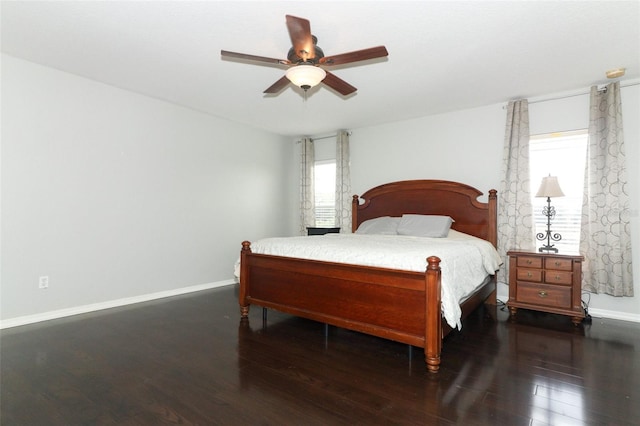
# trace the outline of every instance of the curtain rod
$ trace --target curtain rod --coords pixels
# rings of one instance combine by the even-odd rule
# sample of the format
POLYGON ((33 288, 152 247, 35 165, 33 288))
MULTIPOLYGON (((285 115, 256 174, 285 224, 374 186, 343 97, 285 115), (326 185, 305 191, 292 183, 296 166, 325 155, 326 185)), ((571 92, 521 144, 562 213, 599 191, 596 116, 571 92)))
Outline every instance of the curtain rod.
MULTIPOLYGON (((527 102, 529 105, 537 103, 546 102, 555 100, 559 100, 573 97, 586 95, 590 94, 590 87, 589 90, 571 94, 567 95, 560 96, 547 98, 543 98, 527 102)), ((621 82, 619 87, 628 87, 633 86, 640 85, 640 82, 635 81, 637 82, 633 82, 625 84, 621 82)), ((601 90, 606 89, 605 84, 597 86, 603 86, 601 90)), ((502 109, 506 109, 508 105, 503 105, 502 109)))
MULTIPOLYGON (((326 139, 331 138, 335 138, 339 135, 337 133, 335 134, 317 137, 312 137, 310 138, 312 142, 314 141, 326 139)), ((347 135, 350 136, 352 135, 352 131, 347 131, 347 135)), ((296 143, 300 143, 302 142, 301 140, 297 140, 296 143)))
POLYGON ((335 135, 329 135, 318 137, 313 138, 315 137, 309 138, 313 141, 322 140, 324 139, 335 138, 339 135, 337 134, 333 134, 335 135))

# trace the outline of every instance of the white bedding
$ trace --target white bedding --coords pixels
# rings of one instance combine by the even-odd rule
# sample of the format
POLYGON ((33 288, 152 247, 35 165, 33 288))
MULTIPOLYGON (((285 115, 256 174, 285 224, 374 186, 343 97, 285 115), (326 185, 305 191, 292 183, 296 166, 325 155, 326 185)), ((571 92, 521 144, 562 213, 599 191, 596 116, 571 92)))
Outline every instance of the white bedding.
MULTIPOLYGON (((307 236, 263 239, 252 243, 251 248, 252 253, 273 255, 388 268, 421 272, 426 272, 426 258, 433 255, 438 256, 441 260, 440 266, 442 271, 442 312, 445 319, 452 328, 461 328, 461 312, 459 303, 475 290, 487 275, 493 275, 499 268, 501 260, 493 245, 484 240, 452 230, 446 238, 435 238, 393 235, 347 234, 327 234, 323 236, 307 236)), ((236 263, 236 276, 239 276, 239 263, 236 263)))

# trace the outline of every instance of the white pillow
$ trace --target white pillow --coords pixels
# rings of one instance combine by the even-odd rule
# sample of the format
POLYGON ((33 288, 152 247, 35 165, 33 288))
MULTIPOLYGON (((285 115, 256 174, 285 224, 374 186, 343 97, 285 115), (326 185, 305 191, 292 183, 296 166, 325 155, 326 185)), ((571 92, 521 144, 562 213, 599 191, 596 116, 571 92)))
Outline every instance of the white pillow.
POLYGON ((450 228, 453 222, 452 218, 448 216, 406 214, 402 216, 397 232, 398 234, 422 237, 433 237, 440 238, 447 237, 450 228))
POLYGON ((357 234, 373 234, 396 235, 398 226, 401 220, 401 217, 395 217, 386 216, 368 220, 360 224, 356 231, 357 234))

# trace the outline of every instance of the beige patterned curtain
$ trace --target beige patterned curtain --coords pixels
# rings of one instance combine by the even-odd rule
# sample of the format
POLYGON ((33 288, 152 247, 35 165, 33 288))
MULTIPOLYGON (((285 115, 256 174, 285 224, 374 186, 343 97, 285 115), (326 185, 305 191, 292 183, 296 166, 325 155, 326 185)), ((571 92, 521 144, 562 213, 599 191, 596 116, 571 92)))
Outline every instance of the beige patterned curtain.
POLYGON ((337 135, 336 144, 336 182, 335 205, 336 214, 335 219, 335 227, 341 227, 341 233, 351 233, 351 208, 352 200, 350 172, 349 135, 347 131, 339 131, 337 135))
POLYGON ((603 293, 615 296, 633 296, 630 220, 630 209, 626 173, 623 127, 619 81, 608 85, 600 92, 596 86, 591 88, 589 134, 582 214, 580 251, 585 258, 583 265, 583 289, 597 293, 603 293))
POLYGON ((315 159, 313 142, 311 138, 303 138, 301 142, 300 183, 300 235, 307 235, 307 227, 315 227, 315 207, 314 184, 314 167, 315 159))
POLYGON ((502 177, 498 202, 498 250, 503 262, 498 275, 499 282, 508 283, 508 266, 507 251, 514 250, 533 251, 535 247, 535 239, 533 226, 529 171, 529 124, 528 103, 527 99, 517 101, 510 101, 507 107, 507 116, 503 154, 502 177))

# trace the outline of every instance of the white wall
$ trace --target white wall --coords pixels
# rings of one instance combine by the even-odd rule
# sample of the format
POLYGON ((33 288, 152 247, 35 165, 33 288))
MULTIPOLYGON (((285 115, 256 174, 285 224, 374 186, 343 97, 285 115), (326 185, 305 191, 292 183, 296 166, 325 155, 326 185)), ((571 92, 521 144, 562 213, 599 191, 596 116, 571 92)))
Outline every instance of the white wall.
MULTIPOLYGON (((297 145, 294 141, 34 64, 2 54, 1 263, 0 319, 4 320, 193 286, 229 282, 242 240, 274 235, 294 235, 298 230, 297 145), (50 289, 40 291, 37 286, 39 275, 50 276, 50 289)), ((425 178, 458 180, 486 191, 499 188, 505 113, 502 104, 353 130, 351 138, 352 184, 354 193, 361 193, 377 185, 396 180, 425 178)), ((640 86, 622 87, 629 178, 632 191, 635 298, 592 295, 591 312, 640 319, 640 225, 638 215, 640 196, 640 86)), ((530 104, 531 132, 537 133, 586 127, 588 118, 588 95, 530 104)))
POLYGON ((289 205, 290 139, 242 126, 187 109, 4 55, 2 59, 2 227, 1 316, 2 320, 195 286, 230 282, 242 240, 285 234, 291 220, 283 206, 289 205), (49 276, 50 288, 38 290, 38 276, 49 276))
MULTIPOLYGON (((487 194, 489 189, 500 189, 500 182, 506 111, 501 104, 364 128, 352 129, 351 144, 351 172, 353 193, 361 194, 372 187, 391 181, 410 179, 446 179, 470 184, 487 194)), ((640 321, 640 222, 638 215, 640 198, 640 85, 621 87, 623 105, 628 174, 631 189, 634 277, 634 289, 636 296, 632 298, 617 298, 606 295, 590 295, 590 314, 640 321)), ((565 96, 569 94, 556 94, 545 98, 563 97, 558 100, 530 99, 530 129, 532 134, 587 128, 589 113, 589 95, 565 96)), ((499 296, 506 301, 508 291, 506 285, 500 285, 499 296)))
POLYGON ((500 104, 486 107, 424 117, 417 119, 372 127, 354 129, 350 138, 351 144, 352 188, 355 193, 360 194, 377 185, 398 180, 415 179, 440 179, 457 181, 473 185, 487 194, 489 189, 499 189, 502 148, 502 140, 504 136, 504 111, 500 104))

